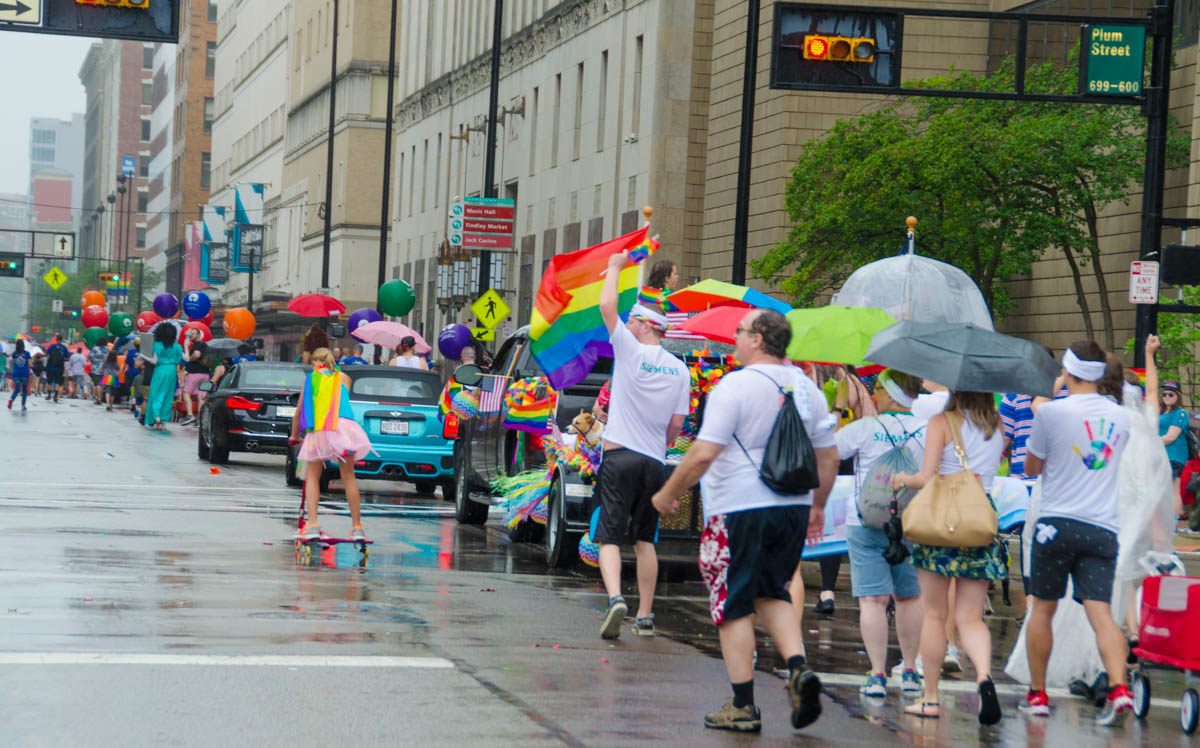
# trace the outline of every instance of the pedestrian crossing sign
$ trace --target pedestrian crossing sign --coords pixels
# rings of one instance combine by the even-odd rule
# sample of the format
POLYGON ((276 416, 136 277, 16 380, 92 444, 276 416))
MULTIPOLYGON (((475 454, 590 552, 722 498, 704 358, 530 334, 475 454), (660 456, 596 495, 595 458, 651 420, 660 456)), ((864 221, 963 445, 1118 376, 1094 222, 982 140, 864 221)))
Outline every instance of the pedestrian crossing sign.
POLYGON ((69 278, 64 273, 56 267, 52 267, 42 278, 53 290, 57 291, 69 278))
POLYGON ((470 306, 471 310, 479 321, 481 326, 491 329, 497 326, 508 317, 511 311, 500 295, 493 289, 489 289, 470 306))

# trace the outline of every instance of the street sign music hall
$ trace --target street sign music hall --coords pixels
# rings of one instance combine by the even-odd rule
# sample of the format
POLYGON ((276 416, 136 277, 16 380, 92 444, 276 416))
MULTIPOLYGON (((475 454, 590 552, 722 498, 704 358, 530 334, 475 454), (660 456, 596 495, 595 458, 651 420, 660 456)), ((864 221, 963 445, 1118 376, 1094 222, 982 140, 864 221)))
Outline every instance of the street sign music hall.
POLYGON ((1094 94, 1135 95, 1142 93, 1146 30, 1144 26, 1083 25, 1084 46, 1080 67, 1080 92, 1094 94))

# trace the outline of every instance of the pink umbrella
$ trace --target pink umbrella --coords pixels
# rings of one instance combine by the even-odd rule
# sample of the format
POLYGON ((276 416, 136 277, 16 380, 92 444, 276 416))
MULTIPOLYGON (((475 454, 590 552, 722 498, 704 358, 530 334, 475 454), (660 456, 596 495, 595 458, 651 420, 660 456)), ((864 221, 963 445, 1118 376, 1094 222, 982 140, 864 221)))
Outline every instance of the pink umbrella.
POLYGON ((404 337, 413 337, 416 342, 414 353, 422 355, 431 351, 431 347, 420 334, 403 324, 389 321, 378 321, 361 325, 351 332, 352 336, 361 341, 378 345, 391 349, 395 349, 404 337))

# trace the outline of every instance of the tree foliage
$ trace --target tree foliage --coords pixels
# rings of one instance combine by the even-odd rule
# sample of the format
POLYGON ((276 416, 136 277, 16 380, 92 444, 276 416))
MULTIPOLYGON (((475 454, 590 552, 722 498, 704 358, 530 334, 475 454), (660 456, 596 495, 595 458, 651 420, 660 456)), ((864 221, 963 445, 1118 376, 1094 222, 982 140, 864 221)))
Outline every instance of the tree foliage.
MULTIPOLYGON (((896 254, 902 242, 905 216, 918 217, 917 252, 961 267, 977 283, 994 316, 1001 317, 1013 308, 1006 280, 1030 272, 1032 264, 1050 250, 1063 252, 1074 272, 1077 295, 1089 332, 1092 324, 1079 268, 1092 264, 1101 290, 1101 304, 1110 349, 1114 330, 1099 259, 1098 215, 1110 202, 1127 200, 1143 179, 1145 121, 1135 107, 910 96, 898 105, 838 122, 825 137, 805 144, 786 190, 785 205, 793 225, 787 238, 751 265, 758 278, 779 282, 796 304, 805 305, 840 286, 847 275, 864 264, 896 254)), ((951 70, 950 75, 913 82, 910 86, 945 90, 1012 91, 1015 87, 1011 58, 989 77, 951 70)), ((1065 67, 1050 62, 1028 68, 1025 89, 1031 93, 1071 93, 1076 85, 1073 54, 1065 67)), ((1187 140, 1172 121, 1168 166, 1187 164, 1187 140)))

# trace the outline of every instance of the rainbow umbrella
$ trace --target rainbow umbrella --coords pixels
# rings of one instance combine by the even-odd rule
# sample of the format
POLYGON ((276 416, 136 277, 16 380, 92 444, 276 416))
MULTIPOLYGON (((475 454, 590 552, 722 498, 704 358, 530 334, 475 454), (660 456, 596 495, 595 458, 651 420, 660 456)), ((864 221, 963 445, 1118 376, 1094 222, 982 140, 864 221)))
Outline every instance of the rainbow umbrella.
POLYGON ((786 314, 792 309, 789 305, 764 293, 751 288, 710 279, 706 279, 670 294, 665 300, 670 311, 689 312, 698 312, 721 306, 734 306, 770 309, 786 314))

